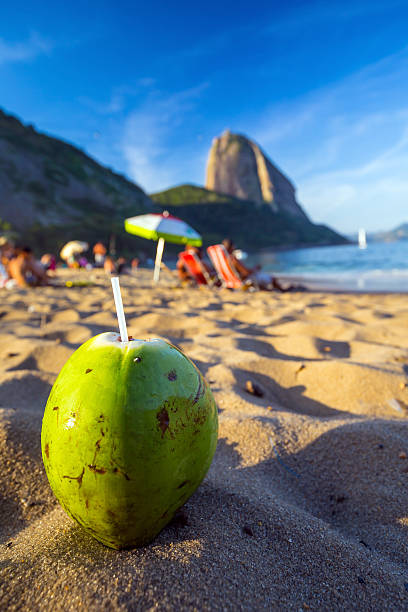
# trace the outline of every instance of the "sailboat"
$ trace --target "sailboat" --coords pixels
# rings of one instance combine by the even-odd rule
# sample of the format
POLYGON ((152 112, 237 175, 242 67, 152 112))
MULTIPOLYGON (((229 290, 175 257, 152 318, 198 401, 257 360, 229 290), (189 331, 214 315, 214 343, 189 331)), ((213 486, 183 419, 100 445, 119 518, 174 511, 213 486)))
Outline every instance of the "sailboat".
POLYGON ((365 249, 367 248, 367 244, 366 233, 365 229, 361 228, 360 227, 358 234, 358 244, 360 249, 365 249))

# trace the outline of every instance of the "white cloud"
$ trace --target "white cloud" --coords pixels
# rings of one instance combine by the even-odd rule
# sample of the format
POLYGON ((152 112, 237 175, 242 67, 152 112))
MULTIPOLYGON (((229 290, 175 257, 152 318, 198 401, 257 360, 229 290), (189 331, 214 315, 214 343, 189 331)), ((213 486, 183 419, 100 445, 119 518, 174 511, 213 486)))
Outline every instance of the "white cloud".
POLYGON ((0 64, 31 61, 40 55, 47 54, 51 51, 53 46, 51 42, 45 39, 35 32, 32 32, 27 40, 22 42, 7 42, 4 38, 0 38, 0 64))
POLYGON ((181 145, 182 138, 178 142, 177 133, 185 130, 190 121, 194 121, 194 113, 196 104, 201 95, 208 87, 208 83, 204 83, 196 87, 167 96, 160 92, 152 92, 141 106, 130 114, 126 121, 122 146, 123 153, 127 164, 127 175, 149 192, 160 190, 180 182, 184 182, 195 173, 194 163, 198 157, 202 155, 202 151, 196 149, 194 141, 190 141, 187 145, 181 145))
POLYGON ((330 220, 331 224, 344 231, 350 232, 361 226, 371 230, 390 229, 408 219, 408 150, 407 125, 405 134, 390 147, 362 164, 312 175, 299 184, 299 196, 314 219, 321 221, 330 220))
POLYGON ((102 115, 113 115, 118 114, 125 110, 126 105, 130 103, 131 100, 141 95, 141 94, 146 95, 146 91, 152 88, 155 84, 156 80, 151 77, 144 77, 137 80, 134 86, 128 84, 115 87, 113 89, 108 100, 103 102, 84 96, 78 97, 78 102, 82 105, 90 109, 95 113, 102 115))

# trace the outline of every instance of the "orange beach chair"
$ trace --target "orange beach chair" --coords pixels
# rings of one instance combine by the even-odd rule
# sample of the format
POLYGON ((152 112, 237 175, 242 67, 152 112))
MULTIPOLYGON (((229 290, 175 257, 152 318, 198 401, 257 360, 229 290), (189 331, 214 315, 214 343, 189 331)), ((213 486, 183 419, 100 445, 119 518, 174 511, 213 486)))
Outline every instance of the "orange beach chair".
POLYGON ((222 244, 214 245, 207 248, 207 252, 221 282, 223 286, 232 289, 242 288, 244 285, 229 256, 228 252, 222 244))
POLYGON ((199 285, 210 285, 213 284, 207 271, 202 264, 199 258, 194 253, 190 252, 179 252, 179 258, 183 263, 189 274, 195 281, 199 285))

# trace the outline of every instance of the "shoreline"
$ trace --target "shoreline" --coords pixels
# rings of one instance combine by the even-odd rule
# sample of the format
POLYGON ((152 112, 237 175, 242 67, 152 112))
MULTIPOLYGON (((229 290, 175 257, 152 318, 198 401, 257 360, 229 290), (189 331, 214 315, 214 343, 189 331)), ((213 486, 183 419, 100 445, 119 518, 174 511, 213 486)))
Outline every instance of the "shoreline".
MULTIPOLYGON (((285 282, 292 283, 301 284, 307 287, 308 290, 316 292, 355 294, 380 295, 392 294, 393 295, 406 295, 408 292, 408 283, 406 288, 401 289, 393 288, 383 289, 385 288, 355 287, 350 287, 350 283, 339 281, 333 276, 329 278, 315 277, 311 278, 306 275, 288 274, 277 274, 276 278, 285 282)), ((358 284, 358 279, 354 279, 356 284, 358 284)))

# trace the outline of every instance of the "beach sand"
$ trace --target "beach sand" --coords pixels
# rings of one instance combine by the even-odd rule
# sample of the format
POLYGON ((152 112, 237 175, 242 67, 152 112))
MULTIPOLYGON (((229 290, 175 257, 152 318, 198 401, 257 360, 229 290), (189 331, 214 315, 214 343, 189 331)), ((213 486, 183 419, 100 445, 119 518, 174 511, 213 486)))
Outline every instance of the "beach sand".
POLYGON ((109 278, 91 273, 80 278, 96 278, 96 287, 50 287, 41 289, 0 291, 0 606, 1 610, 36 610, 271 610, 400 610, 408 608, 408 304, 406 295, 366 295, 362 294, 235 292, 221 290, 176 288, 164 273, 162 283, 153 290, 149 271, 142 271, 135 277, 122 277, 121 282, 129 332, 136 338, 163 337, 178 345, 197 364, 212 388, 219 410, 219 442, 208 476, 177 517, 148 547, 118 552, 102 546, 65 514, 53 496, 43 469, 40 445, 41 420, 48 394, 60 368, 79 345, 97 333, 117 329, 109 278))

